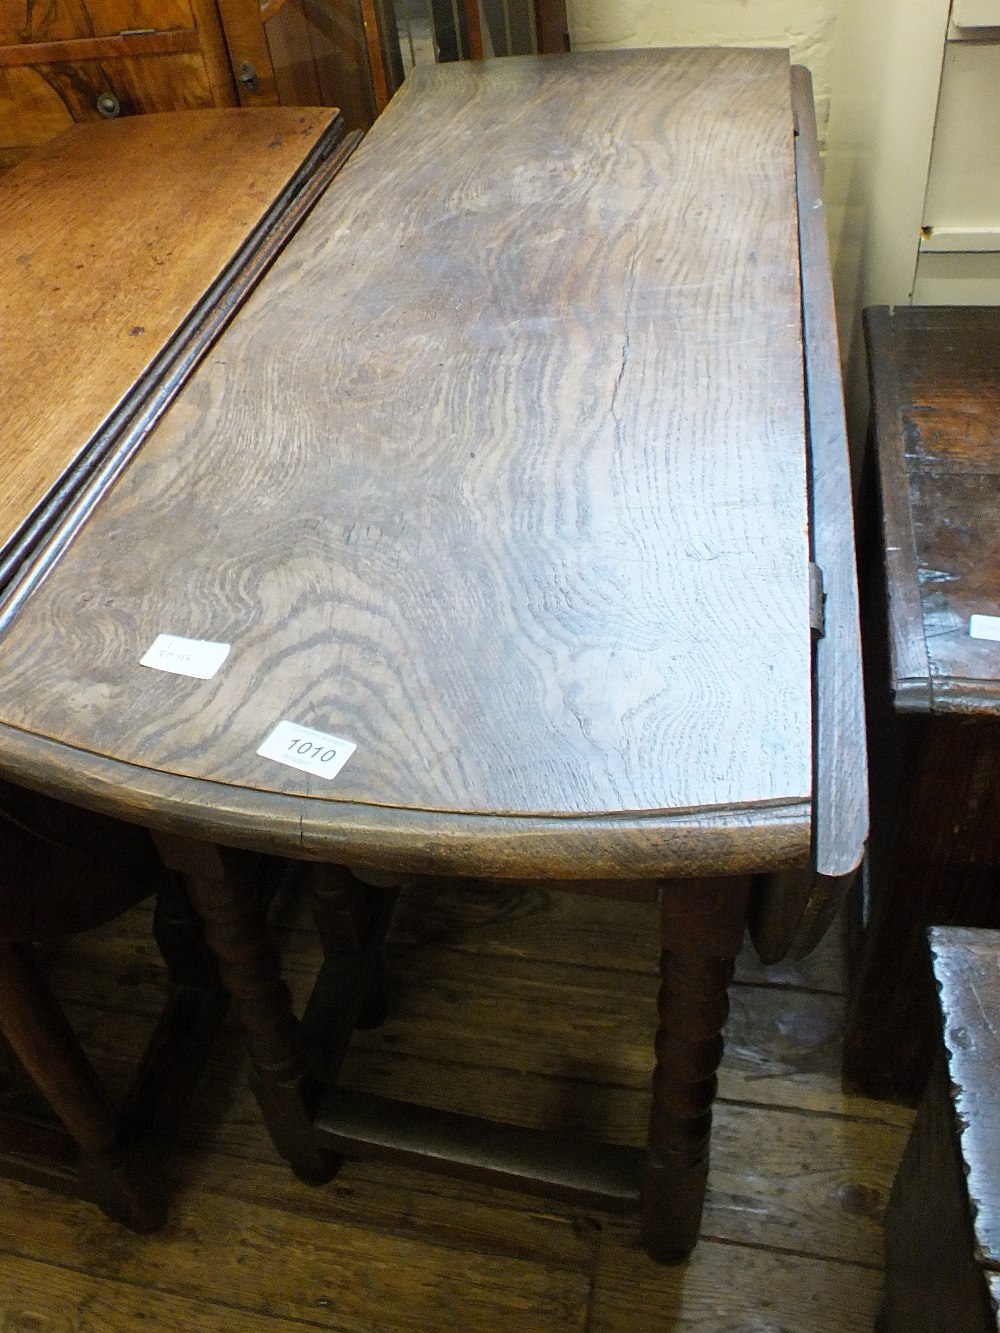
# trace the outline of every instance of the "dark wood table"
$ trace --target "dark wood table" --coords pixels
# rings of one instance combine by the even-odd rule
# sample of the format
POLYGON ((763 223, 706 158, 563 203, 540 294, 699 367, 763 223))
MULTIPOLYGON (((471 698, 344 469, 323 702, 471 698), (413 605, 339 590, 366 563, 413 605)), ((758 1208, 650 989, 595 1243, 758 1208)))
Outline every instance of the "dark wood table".
POLYGON ((873 387, 872 508, 863 530, 864 618, 873 811, 864 919, 856 947, 844 1057, 847 1079, 873 1094, 920 1097, 936 1044, 936 1016, 925 933, 928 924, 1000 925, 1000 642, 980 634, 1000 633, 1000 311, 992 308, 897 308, 866 311, 866 335, 873 387))
POLYGON ((996 1302, 1000 1291, 1000 1173, 996 1151, 1000 1119, 1000 932, 953 927, 930 930, 932 965, 937 994, 937 1050, 932 1076, 922 1099, 918 1117, 894 1183, 886 1218, 886 1293, 878 1327, 884 1333, 995 1333, 1000 1326, 996 1302))
MULTIPOLYGON (((850 502, 836 348, 807 80, 790 72, 784 52, 689 49, 516 59, 418 71, 327 192, 105 499, 78 518, 76 541, 29 566, 13 592, 0 651, 0 768, 15 780, 151 827, 166 863, 182 872, 248 1031, 258 1098, 277 1146, 305 1179, 327 1179, 340 1151, 372 1151, 623 1208, 642 1202, 644 1243, 661 1259, 688 1252, 697 1239, 728 981, 749 914, 764 957, 810 947, 860 857, 867 822, 850 502), (286 994, 250 910, 239 848, 317 861, 316 898, 329 940, 345 903, 381 916, 377 887, 416 874, 527 879, 662 898, 662 981, 648 1150, 602 1149, 348 1094, 334 1083, 349 1022, 377 1018, 378 991, 362 979, 336 1003, 338 951, 308 1012, 339 1016, 308 1069, 286 994), (230 649, 204 680, 140 664, 161 633, 230 649)), ((182 644, 160 662, 187 671, 207 649, 182 644)))

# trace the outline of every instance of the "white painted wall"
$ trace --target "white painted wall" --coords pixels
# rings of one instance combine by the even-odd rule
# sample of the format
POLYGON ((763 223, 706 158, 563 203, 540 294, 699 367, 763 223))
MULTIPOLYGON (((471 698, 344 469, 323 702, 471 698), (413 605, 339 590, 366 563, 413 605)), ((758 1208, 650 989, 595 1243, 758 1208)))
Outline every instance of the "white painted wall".
POLYGON ((862 309, 867 305, 908 303, 913 290, 948 20, 949 0, 879 0, 877 23, 870 0, 841 0, 832 70, 833 104, 827 139, 824 191, 845 374, 848 420, 856 451, 867 419, 867 375, 860 323, 862 309))

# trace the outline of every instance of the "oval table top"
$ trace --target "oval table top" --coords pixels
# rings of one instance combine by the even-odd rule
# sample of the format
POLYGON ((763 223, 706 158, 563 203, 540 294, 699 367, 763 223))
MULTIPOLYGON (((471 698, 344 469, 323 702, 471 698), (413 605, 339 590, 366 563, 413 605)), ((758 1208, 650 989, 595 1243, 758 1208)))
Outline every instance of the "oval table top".
POLYGON ((312 212, 125 472, 0 640, 0 768, 15 777, 154 825, 294 854, 421 869, 577 878, 741 871, 802 863, 809 855, 812 776, 805 435, 794 164, 787 56, 782 51, 679 50, 513 59, 435 68, 411 79, 312 212), (283 719, 357 747, 330 780, 257 753, 283 719), (139 661, 160 633, 231 647, 210 680, 150 668, 139 661))

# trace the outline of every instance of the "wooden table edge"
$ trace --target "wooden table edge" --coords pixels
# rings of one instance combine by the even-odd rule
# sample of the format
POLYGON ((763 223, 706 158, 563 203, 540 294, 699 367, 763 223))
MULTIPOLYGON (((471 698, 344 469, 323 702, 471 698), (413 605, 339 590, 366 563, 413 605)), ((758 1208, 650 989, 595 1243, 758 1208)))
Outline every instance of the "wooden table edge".
POLYGON ((868 360, 877 482, 882 520, 882 535, 888 603, 890 661, 894 685, 902 683, 913 708, 922 690, 924 710, 929 709, 931 698, 930 669, 924 634, 923 615, 919 589, 917 548, 913 530, 909 479, 904 456, 903 426, 892 307, 874 305, 863 310, 863 329, 868 360))
POLYGON ((85 751, 0 723, 0 774, 14 783, 153 830, 287 857, 414 873, 470 875, 498 878, 611 879, 664 878, 738 874, 805 865, 809 856, 810 803, 795 799, 749 810, 718 808, 711 811, 597 816, 513 816, 426 811, 261 791, 203 779, 167 774, 85 751))
POLYGON ((791 73, 796 130, 796 183, 799 223, 804 365, 807 415, 811 555, 822 571, 824 587, 824 629, 814 648, 814 807, 813 856, 817 874, 835 881, 853 872, 861 862, 868 834, 868 782, 859 603, 854 540, 854 511, 835 308, 819 173, 818 141, 810 73, 805 67, 793 65, 791 73))

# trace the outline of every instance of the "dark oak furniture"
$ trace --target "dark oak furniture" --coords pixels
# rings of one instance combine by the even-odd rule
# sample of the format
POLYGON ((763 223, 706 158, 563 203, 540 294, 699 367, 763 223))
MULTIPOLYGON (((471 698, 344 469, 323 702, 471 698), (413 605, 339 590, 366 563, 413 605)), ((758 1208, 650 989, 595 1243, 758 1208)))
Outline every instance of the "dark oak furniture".
POLYGON ((304 1179, 328 1179, 343 1152, 371 1152, 641 1213, 644 1244, 659 1259, 686 1254, 697 1240, 728 981, 748 917, 765 957, 809 948, 861 855, 867 821, 850 497, 837 356, 807 79, 779 51, 685 50, 558 56, 442 66, 408 82, 100 504, 89 498, 8 591, 0 651, 0 769, 13 780, 150 827, 166 865, 182 874, 248 1032, 256 1094, 276 1145, 304 1179), (379 941, 395 890, 420 873, 523 880, 662 899, 662 976, 648 1149, 605 1147, 364 1096, 335 1084, 351 1024, 380 1018, 379 941), (313 861, 314 902, 329 956, 301 1023, 296 1023, 252 902, 239 848, 313 861), (161 632, 231 646, 215 676, 196 680, 139 665, 161 632), (258 753, 279 722, 289 722, 280 757, 331 765, 356 746, 332 780, 258 753))
POLYGON ((938 1047, 933 1073, 922 1100, 917 1121, 896 1177, 886 1217, 886 1295, 878 1327, 884 1333, 997 1333, 1000 1289, 1000 1172, 997 1155, 1000 1116, 1000 932, 960 928, 933 928, 930 933, 933 974, 938 994, 938 1047))
MULTIPOLYGON (((0 517, 0 582, 9 587, 24 562, 60 532, 64 541, 82 496, 100 493, 131 456, 344 156, 343 129, 333 110, 195 112, 75 128, 0 179, 0 363, 4 379, 0 517), (122 217, 112 230, 90 201, 102 192, 115 193, 122 217)), ((132 1228, 150 1230, 164 1221, 167 1196, 155 1162, 172 1138, 227 1000, 180 880, 164 871, 146 831, 3 783, 0 803, 0 1170, 22 1179, 80 1193, 132 1228), (174 987, 125 1099, 117 1105, 87 1061, 38 964, 34 944, 97 925, 156 891, 156 932, 174 987)))
POLYGON ((928 923, 1000 926, 1000 643, 971 635, 972 617, 1000 615, 1000 312, 990 308, 873 308, 865 314, 873 400, 872 464, 876 507, 861 536, 873 813, 864 922, 855 954, 843 1067, 850 1081, 873 1093, 918 1097, 929 1073, 936 1028, 925 936, 928 923))

